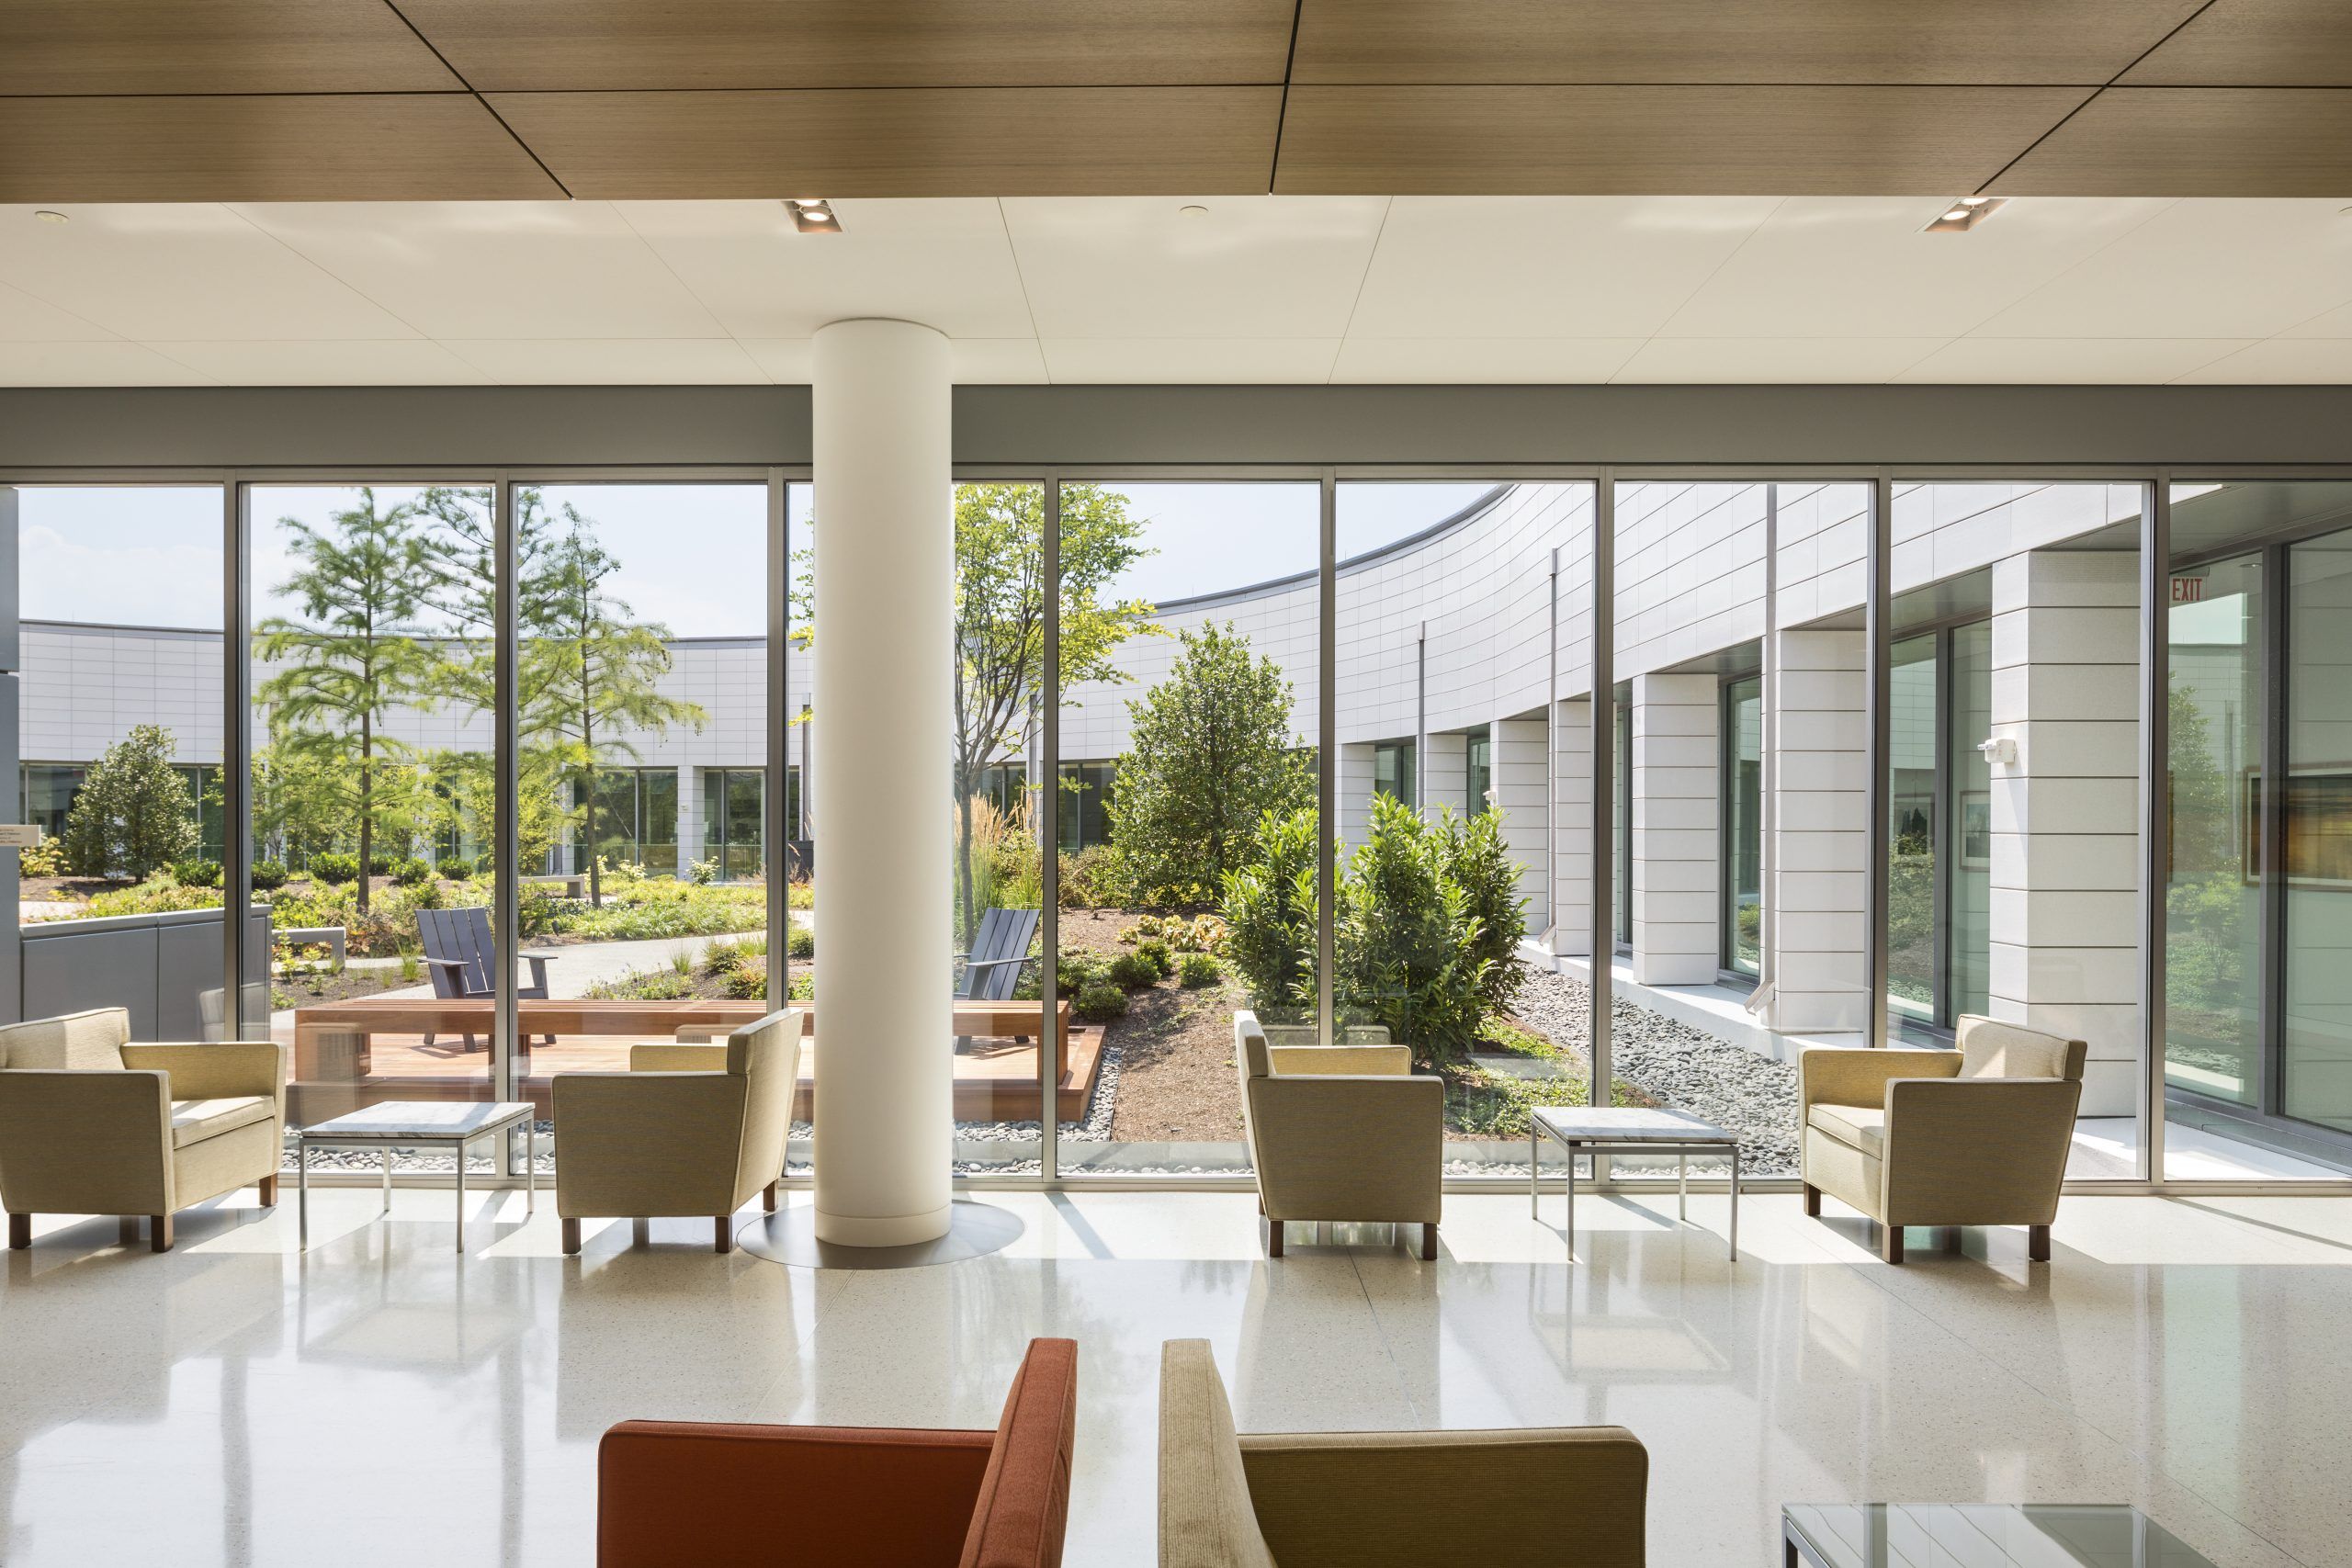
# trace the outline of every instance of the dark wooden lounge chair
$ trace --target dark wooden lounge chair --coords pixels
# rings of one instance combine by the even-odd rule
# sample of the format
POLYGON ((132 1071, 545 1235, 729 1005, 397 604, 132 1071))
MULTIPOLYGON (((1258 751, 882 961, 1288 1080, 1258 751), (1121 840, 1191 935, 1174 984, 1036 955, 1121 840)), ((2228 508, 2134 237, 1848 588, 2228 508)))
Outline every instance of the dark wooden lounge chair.
MULTIPOLYGON (((970 952, 956 955, 963 965, 955 998, 967 1001, 1004 1001, 1012 998, 1023 966, 1036 961, 1028 952, 1039 927, 1041 911, 1034 908, 990 908, 983 911, 970 952)), ((967 1037, 959 1037, 955 1044, 959 1051, 968 1043, 967 1037)))
MULTIPOLYGON (((497 968, 488 908, 470 907, 447 909, 420 909, 417 914, 424 963, 429 971, 436 998, 456 999, 494 997, 497 968)), ((552 955, 543 953, 522 953, 517 955, 531 965, 531 984, 516 987, 516 998, 540 999, 548 998, 547 965, 552 955)), ((464 1035, 465 1050, 477 1049, 475 1035, 464 1035)), ((429 1032, 423 1042, 429 1047, 435 1040, 429 1032)), ((555 1044, 555 1035, 548 1034, 545 1043, 555 1044)), ((527 1035, 521 1043, 527 1048, 527 1035)))

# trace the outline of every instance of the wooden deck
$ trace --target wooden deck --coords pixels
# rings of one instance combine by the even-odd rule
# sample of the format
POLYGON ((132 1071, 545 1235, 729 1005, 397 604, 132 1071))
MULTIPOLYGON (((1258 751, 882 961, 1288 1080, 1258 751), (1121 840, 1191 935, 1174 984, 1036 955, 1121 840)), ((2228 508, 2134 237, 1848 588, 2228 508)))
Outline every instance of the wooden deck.
MULTIPOLYGON (((299 1122, 315 1122, 388 1099, 468 1100, 488 1097, 492 1005, 488 999, 370 998, 296 1010, 289 1043, 295 1049, 288 1112, 299 1122), (463 1037, 470 1032, 477 1046, 467 1050, 463 1037)), ((683 1032, 716 1039, 766 1014, 767 1005, 759 1001, 558 999, 518 1002, 520 1029, 532 1043, 518 1062, 517 1094, 549 1113, 552 1077, 562 1071, 626 1071, 632 1044, 675 1042, 683 1032)), ((953 1026, 967 1042, 955 1055, 954 1116, 959 1121, 1032 1121, 1038 1117, 1038 1002, 955 1003, 953 1026)), ((1099 1075, 1102 1038, 1100 1029, 1071 1026, 1066 1000, 1057 1009, 1062 1062, 1056 1095, 1058 1120, 1083 1119, 1099 1075)), ((819 1052, 817 1010, 808 1012, 794 1119, 812 1118, 819 1052)))

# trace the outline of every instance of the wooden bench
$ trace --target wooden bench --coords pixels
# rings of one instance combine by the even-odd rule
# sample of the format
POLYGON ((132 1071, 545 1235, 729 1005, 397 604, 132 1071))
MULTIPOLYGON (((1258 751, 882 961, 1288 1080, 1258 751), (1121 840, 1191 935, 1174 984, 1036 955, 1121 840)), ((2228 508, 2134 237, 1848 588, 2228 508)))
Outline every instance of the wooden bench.
MULTIPOLYGON (((376 997, 314 1005, 295 1010, 293 1091, 300 1121, 349 1099, 355 1105, 374 1098, 478 1098, 488 1079, 487 1063, 478 1055, 469 1068, 454 1042, 424 1048, 422 1036, 491 1035, 494 999, 376 997), (379 1063, 371 1036, 404 1034, 421 1042, 379 1063), (358 1094, 363 1080, 381 1093, 358 1094)), ((519 1032, 525 1043, 517 1068, 517 1091, 544 1103, 544 1085, 556 1070, 625 1067, 627 1051, 618 1045, 575 1053, 571 1039, 718 1040, 771 1010, 762 999, 517 998, 519 1032), (551 1034, 565 1043, 534 1046, 529 1042, 551 1034)), ((1041 1003, 1033 1000, 954 1001, 948 1026, 954 1036, 972 1038, 975 1049, 956 1054, 956 1114, 960 1121, 1035 1120, 1038 1112, 1034 1042, 1041 1032, 1041 1003)), ((1100 1065, 1101 1032, 1085 1030, 1073 1048, 1069 999, 1057 1006, 1056 1051, 1057 1116, 1064 1121, 1082 1118, 1100 1065)), ((811 1048, 805 1050, 794 1116, 806 1121, 813 1110, 818 1010, 802 1003, 811 1048)))

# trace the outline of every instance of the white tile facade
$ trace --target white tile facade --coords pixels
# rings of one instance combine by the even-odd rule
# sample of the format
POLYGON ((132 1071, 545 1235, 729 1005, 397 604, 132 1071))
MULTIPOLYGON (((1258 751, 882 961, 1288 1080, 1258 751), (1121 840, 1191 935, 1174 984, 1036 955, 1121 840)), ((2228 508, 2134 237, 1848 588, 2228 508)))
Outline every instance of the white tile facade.
POLYGON ((1990 1009, 1996 1017, 2090 1043, 2082 1114, 2130 1115, 2139 1100, 2138 816, 2138 597, 2135 552, 2035 550, 2004 558, 1994 567, 1992 737, 2015 740, 2018 761, 1991 770, 1990 1009))
POLYGON ((1634 677, 1632 716, 1632 938, 1634 978, 1644 985, 1690 985, 1712 982, 1719 970, 1718 738, 1718 682, 1713 674, 1645 674, 1634 677))
POLYGON ((1866 1027, 1863 948, 1865 891, 1867 755, 1865 642, 1860 630, 1793 630, 1778 632, 1774 671, 1778 794, 1766 931, 1774 986, 1771 1022, 1775 1028, 1800 1032, 1860 1031, 1866 1027))

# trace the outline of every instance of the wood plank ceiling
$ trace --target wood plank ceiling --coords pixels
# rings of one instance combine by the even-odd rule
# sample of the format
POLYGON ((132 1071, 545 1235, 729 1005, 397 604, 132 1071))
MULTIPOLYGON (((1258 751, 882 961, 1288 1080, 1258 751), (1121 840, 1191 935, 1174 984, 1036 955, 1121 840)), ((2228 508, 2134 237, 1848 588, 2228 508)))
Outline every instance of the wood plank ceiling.
POLYGON ((2352 197, 2352 0, 0 0, 0 202, 1164 194, 2215 195, 2352 197))

